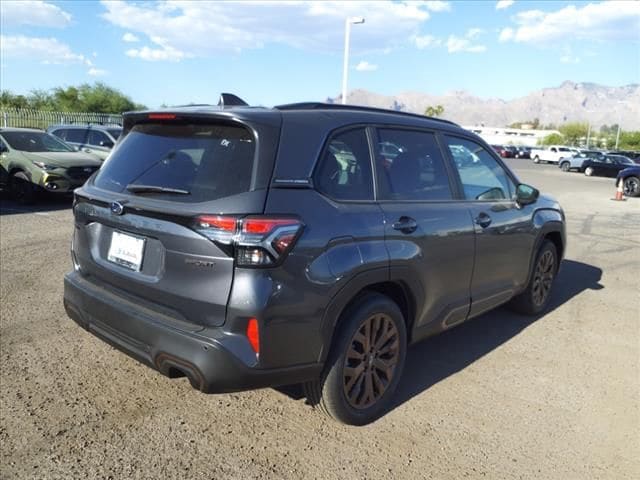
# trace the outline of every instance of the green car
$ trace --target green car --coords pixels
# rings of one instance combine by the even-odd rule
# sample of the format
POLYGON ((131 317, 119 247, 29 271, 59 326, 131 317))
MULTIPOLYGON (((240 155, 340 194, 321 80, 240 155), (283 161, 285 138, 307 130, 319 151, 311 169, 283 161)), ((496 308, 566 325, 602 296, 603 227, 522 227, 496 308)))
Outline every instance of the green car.
POLYGON ((78 151, 52 135, 39 130, 20 128, 0 128, 0 184, 8 186, 15 199, 23 203, 32 203, 35 199, 37 193, 42 190, 55 193, 70 193, 76 188, 81 186, 101 165, 100 159, 94 155, 78 151))

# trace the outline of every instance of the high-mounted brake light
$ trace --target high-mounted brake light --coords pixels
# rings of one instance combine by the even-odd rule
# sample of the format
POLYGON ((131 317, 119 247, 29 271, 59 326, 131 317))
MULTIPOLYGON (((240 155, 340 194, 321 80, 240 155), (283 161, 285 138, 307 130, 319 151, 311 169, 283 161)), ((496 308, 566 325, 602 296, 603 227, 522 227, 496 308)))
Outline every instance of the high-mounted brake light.
POLYGON ((269 266, 276 263, 291 250, 303 227, 302 223, 296 218, 251 216, 243 218, 224 215, 202 215, 195 219, 195 229, 200 233, 215 242, 221 244, 234 246, 235 257, 238 266, 269 266))
POLYGON ((176 119, 176 114, 164 113, 152 113, 148 114, 148 119, 153 120, 171 120, 176 119))

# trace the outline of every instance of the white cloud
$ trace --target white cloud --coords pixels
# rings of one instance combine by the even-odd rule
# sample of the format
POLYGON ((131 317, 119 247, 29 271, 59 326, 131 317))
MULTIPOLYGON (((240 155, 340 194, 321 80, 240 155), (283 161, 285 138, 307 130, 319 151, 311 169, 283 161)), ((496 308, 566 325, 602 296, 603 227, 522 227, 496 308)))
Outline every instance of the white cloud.
POLYGON ((515 0, 501 0, 497 1, 495 8, 497 10, 505 9, 513 5, 514 1, 515 0))
POLYGON ((572 64, 576 64, 580 63, 580 59, 577 57, 573 57, 569 55, 564 55, 560 57, 560 61, 561 63, 572 64))
POLYGON ((38 37, 30 37, 22 35, 12 36, 8 36, 0 35, 0 56, 3 58, 15 58, 38 61, 42 64, 53 65, 82 65, 88 68, 87 74, 91 76, 101 76, 106 74, 107 72, 96 67, 91 59, 82 54, 76 53, 66 44, 53 37, 48 38, 38 37))
POLYGON ((35 59, 48 64, 65 64, 82 63, 86 64, 87 60, 84 55, 74 53, 68 45, 55 38, 28 37, 23 35, 13 36, 3 36, 0 36, 0 38, 2 56, 9 58, 35 59))
POLYGON ((503 29, 502 29, 499 36, 499 41, 501 42, 505 42, 511 40, 515 36, 515 32, 511 27, 507 27, 503 29))
POLYGON ((470 28, 466 33, 466 38, 471 39, 475 38, 484 33, 484 30, 480 28, 470 28))
POLYGON ((474 44, 473 40, 484 33, 484 30, 479 28, 469 28, 463 38, 455 35, 450 35, 447 40, 446 44, 448 53, 466 52, 471 53, 482 53, 486 51, 486 45, 474 44))
POLYGON ((238 52, 248 49, 260 49, 269 44, 276 44, 314 51, 340 52, 344 41, 344 20, 351 16, 365 16, 365 24, 353 26, 351 40, 352 53, 379 52, 402 45, 419 31, 421 25, 430 18, 431 12, 450 10, 449 2, 383 1, 365 1, 353 2, 331 1, 319 2, 266 0, 262 1, 216 2, 188 0, 170 0, 157 4, 138 2, 103 0, 104 19, 138 37, 151 39, 149 44, 127 51, 128 56, 150 60, 179 60, 183 58, 211 56, 221 52, 238 52))
POLYGON ((446 1, 434 0, 427 0, 423 2, 427 9, 434 12, 439 12, 450 11, 451 9, 450 3, 446 1))
POLYGON ((358 71, 365 72, 370 71, 374 71, 378 69, 378 65, 369 63, 370 62, 365 61, 361 61, 355 66, 355 70, 358 71))
POLYGON ((471 53, 482 53, 486 51, 486 46, 482 45, 473 45, 471 41, 467 38, 450 35, 446 43, 448 53, 466 52, 471 53))
POLYGON ((562 52, 562 56, 560 57, 560 61, 561 63, 570 64, 576 64, 580 63, 581 59, 577 56, 573 55, 571 47, 567 45, 563 48, 562 52))
POLYGON ((3 1, 1 9, 3 26, 8 25, 14 26, 19 25, 25 25, 47 27, 62 28, 67 26, 71 23, 72 15, 53 4, 40 0, 23 0, 21 1, 3 1))
POLYGON ((87 72, 88 75, 96 77, 106 75, 107 72, 104 70, 91 67, 87 72))
POLYGON ((126 51, 126 55, 133 58, 138 58, 149 61, 178 61, 191 56, 170 46, 166 46, 159 48, 150 48, 145 46, 140 49, 131 49, 126 51))
POLYGON ((517 14, 514 19, 516 27, 503 29, 500 35, 500 40, 542 45, 546 44, 551 45, 560 40, 581 40, 604 41, 629 40, 637 42, 640 29, 640 2, 636 1, 613 1, 591 3, 581 6, 569 5, 553 12, 545 12, 538 10, 523 11, 517 14))
POLYGON ((417 36, 413 36, 411 40, 415 45, 419 49, 423 49, 437 47, 442 44, 442 40, 432 35, 426 34, 428 35, 417 36))
POLYGON ((123 35, 122 40, 125 42, 132 43, 139 42, 139 38, 137 36, 130 32, 127 32, 123 35))

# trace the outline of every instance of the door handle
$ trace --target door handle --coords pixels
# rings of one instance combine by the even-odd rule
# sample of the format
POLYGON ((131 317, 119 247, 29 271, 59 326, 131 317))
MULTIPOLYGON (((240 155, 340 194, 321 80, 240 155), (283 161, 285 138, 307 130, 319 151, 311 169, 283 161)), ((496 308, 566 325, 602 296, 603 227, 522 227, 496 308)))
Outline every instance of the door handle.
POLYGON ((487 227, 491 224, 492 220, 490 216, 484 212, 481 212, 475 219, 475 223, 483 228, 487 227))
POLYGON ((412 233, 417 229, 417 223, 412 217, 402 216, 392 225, 393 229, 398 230, 402 232, 407 234, 412 233))
POLYGON ((85 151, 83 152, 90 153, 92 152, 92 150, 88 148, 84 148, 83 150, 85 151))

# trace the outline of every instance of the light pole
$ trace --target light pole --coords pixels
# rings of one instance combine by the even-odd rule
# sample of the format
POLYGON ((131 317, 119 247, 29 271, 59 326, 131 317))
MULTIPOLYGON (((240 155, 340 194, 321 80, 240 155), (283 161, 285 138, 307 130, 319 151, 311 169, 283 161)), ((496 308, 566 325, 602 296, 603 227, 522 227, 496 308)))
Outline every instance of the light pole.
MULTIPOLYGON (((615 148, 616 152, 618 150, 620 134, 621 132, 621 124, 620 126, 621 120, 621 115, 619 107, 617 109, 618 116, 618 120, 617 131, 615 148)), ((618 104, 626 104, 630 103, 627 101, 621 100, 616 103, 618 104)))
POLYGON ((347 90, 348 67, 349 59, 349 47, 351 24, 363 24, 366 20, 362 17, 348 17, 345 22, 345 31, 344 54, 343 67, 342 90, 342 104, 346 104, 347 90))

